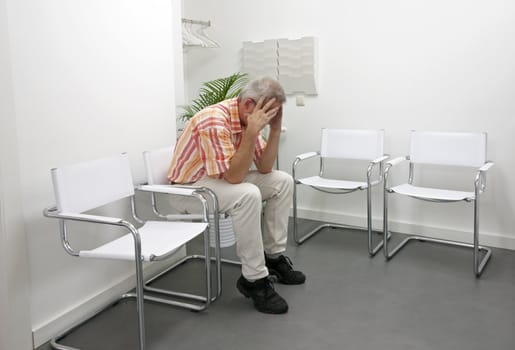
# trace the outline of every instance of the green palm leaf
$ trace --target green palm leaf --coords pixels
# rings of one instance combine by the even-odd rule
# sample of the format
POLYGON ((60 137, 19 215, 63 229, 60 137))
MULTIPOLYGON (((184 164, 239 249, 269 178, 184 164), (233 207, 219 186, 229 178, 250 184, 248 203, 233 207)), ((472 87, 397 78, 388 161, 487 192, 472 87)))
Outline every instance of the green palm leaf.
POLYGON ((198 112, 206 107, 217 103, 227 99, 236 97, 248 81, 247 73, 236 73, 227 77, 217 79, 203 83, 200 89, 199 96, 190 103, 192 104, 185 106, 181 106, 182 110, 180 117, 181 120, 186 121, 193 117, 198 112))

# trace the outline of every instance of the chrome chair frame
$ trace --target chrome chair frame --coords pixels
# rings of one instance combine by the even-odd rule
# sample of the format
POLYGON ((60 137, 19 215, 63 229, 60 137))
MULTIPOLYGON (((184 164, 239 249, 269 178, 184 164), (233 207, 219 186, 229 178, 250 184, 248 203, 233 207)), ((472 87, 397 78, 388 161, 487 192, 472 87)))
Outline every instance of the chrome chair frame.
MULTIPOLYGON (((156 169, 155 161, 151 155, 156 152, 169 152, 170 162, 174 146, 145 151, 143 154, 147 179, 147 184, 137 188, 138 190, 151 193, 151 206, 153 214, 158 218, 164 220, 181 220, 196 221, 202 219, 202 215, 194 214, 164 214, 158 207, 157 195, 162 194, 167 194, 175 188, 192 189, 200 192, 211 205, 213 213, 210 217, 213 221, 215 241, 215 256, 209 259, 215 262, 216 274, 216 295, 212 298, 212 302, 222 294, 222 276, 221 263, 237 266, 242 266, 240 261, 222 258, 221 254, 220 239, 220 216, 228 214, 220 213, 219 208, 218 199, 215 193, 209 188, 189 185, 168 184, 165 179, 165 175, 161 174, 162 170, 156 169)), ((191 260, 206 260, 206 255, 196 254, 191 254, 182 258, 178 263, 181 264, 191 260)), ((176 265, 169 268, 173 269, 176 265)))
MULTIPOLYGON (((476 277, 480 276, 491 256, 492 252, 490 248, 479 245, 479 201, 480 195, 486 190, 486 173, 495 163, 488 161, 480 167, 476 173, 474 180, 474 198, 466 198, 462 200, 451 200, 429 199, 412 196, 409 197, 421 200, 438 203, 447 203, 464 201, 474 203, 473 242, 472 244, 463 242, 435 238, 418 235, 410 235, 399 243, 391 250, 387 241, 384 245, 384 255, 386 260, 390 260, 404 247, 410 242, 415 240, 421 242, 430 242, 455 246, 473 249, 473 271, 476 277), (480 260, 480 252, 485 253, 480 260)), ((395 158, 387 162, 384 173, 384 186, 383 197, 384 201, 383 212, 383 233, 389 232, 388 227, 388 197, 390 193, 395 193, 388 186, 388 179, 390 171, 393 167, 405 161, 409 161, 409 168, 408 183, 413 185, 414 175, 414 165, 409 156, 395 158)))
MULTIPOLYGON (((216 194, 210 189, 205 187, 181 185, 144 185, 136 189, 147 192, 147 188, 151 188, 151 203, 153 214, 157 217, 163 220, 177 220, 196 221, 201 220, 203 216, 198 214, 163 214, 158 207, 157 198, 157 194, 167 194, 171 189, 176 188, 194 189, 203 193, 204 198, 208 198, 211 202, 214 214, 209 216, 213 219, 213 223, 215 235, 215 256, 209 259, 215 262, 216 280, 216 295, 212 297, 211 301, 215 301, 222 294, 222 272, 221 263, 237 266, 241 266, 241 261, 223 258, 221 255, 220 238, 220 216, 225 214, 219 212, 218 200, 216 194)), ((206 260, 207 255, 195 254, 189 254, 181 259, 175 264, 162 273, 167 272, 181 264, 191 260, 206 260)), ((154 279, 160 277, 156 276, 154 279)), ((153 279, 148 281, 152 282, 153 279)))
MULTIPOLYGON (((144 281, 142 259, 134 259, 136 270, 136 285, 135 292, 125 293, 115 300, 103 306, 86 317, 52 338, 50 344, 54 349, 63 350, 80 350, 77 348, 58 343, 61 339, 83 324, 111 306, 123 299, 136 298, 138 324, 139 350, 146 350, 146 336, 144 314, 144 301, 146 300, 162 304, 180 307, 195 311, 201 311, 206 310, 217 296, 212 297, 211 282, 211 271, 209 241, 209 224, 203 233, 205 261, 205 296, 179 292, 146 286, 151 282, 182 263, 184 258, 175 263, 171 267, 146 281, 144 281), (180 301, 176 298, 192 300, 192 302, 180 301), (144 292, 154 293, 154 295, 148 295, 144 292)), ((56 206, 43 209, 43 216, 58 220, 61 245, 68 254, 74 257, 79 257, 80 252, 72 247, 68 238, 67 221, 99 224, 122 227, 126 229, 132 236, 134 240, 134 250, 135 256, 141 256, 141 239, 137 228, 127 220, 111 217, 78 213, 61 213, 56 206)), ((209 210, 205 196, 209 192, 202 188, 189 189, 192 195, 202 203, 203 211, 201 218, 203 222, 208 222, 209 210)), ((132 214, 135 220, 140 223, 145 222, 136 214, 135 194, 129 196, 132 214)), ((174 252, 158 256, 151 256, 150 261, 159 261, 168 259, 174 252)), ((215 235, 216 246, 215 253, 220 256, 218 239, 215 235)), ((175 191, 168 190, 168 195, 175 191)), ((220 278, 218 273, 217 278, 220 278)))
MULTIPOLYGON (((303 244, 307 240, 319 232, 326 228, 340 228, 366 231, 368 235, 368 252, 370 257, 374 257, 383 245, 383 240, 374 246, 373 241, 372 232, 382 233, 381 231, 372 229, 372 187, 380 184, 383 179, 383 162, 388 159, 388 155, 384 155, 371 161, 367 167, 366 180, 367 185, 365 189, 361 187, 348 190, 344 189, 340 190, 328 190, 312 186, 312 188, 321 192, 332 194, 344 194, 366 189, 367 193, 367 226, 365 227, 350 225, 329 223, 321 224, 302 236, 299 236, 298 229, 297 196, 297 185, 301 183, 297 177, 297 168, 302 161, 312 158, 319 157, 320 162, 319 171, 319 176, 323 178, 324 172, 324 157, 321 156, 321 151, 315 152, 308 152, 297 156, 292 165, 292 175, 294 180, 293 197, 293 234, 295 242, 299 245, 303 244), (379 166, 379 171, 378 178, 373 181, 372 176, 374 168, 379 166)), ((387 239, 391 236, 388 233, 387 239)))

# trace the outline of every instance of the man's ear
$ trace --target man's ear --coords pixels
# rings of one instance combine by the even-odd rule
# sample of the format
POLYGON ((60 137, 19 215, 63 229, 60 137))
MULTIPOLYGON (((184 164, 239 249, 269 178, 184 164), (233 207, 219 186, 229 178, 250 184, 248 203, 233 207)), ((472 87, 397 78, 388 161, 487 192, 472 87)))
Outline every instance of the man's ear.
POLYGON ((243 105, 246 111, 250 111, 255 104, 255 102, 250 98, 245 98, 243 101, 243 105))

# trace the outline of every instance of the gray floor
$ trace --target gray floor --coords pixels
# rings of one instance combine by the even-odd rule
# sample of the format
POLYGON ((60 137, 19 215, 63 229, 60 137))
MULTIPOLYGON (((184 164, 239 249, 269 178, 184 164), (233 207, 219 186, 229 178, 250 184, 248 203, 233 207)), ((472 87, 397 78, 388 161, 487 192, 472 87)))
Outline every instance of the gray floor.
MULTIPOLYGON (((470 250, 427 243, 413 242, 388 263, 380 254, 371 260, 366 252, 366 235, 361 232, 337 229, 326 229, 298 248, 290 239, 288 253, 297 267, 307 273, 306 285, 296 286, 276 285, 276 290, 289 302, 290 310, 286 315, 265 315, 254 310, 250 301, 239 294, 234 285, 240 271, 237 267, 225 266, 223 279, 225 288, 222 297, 205 312, 198 313, 146 303, 147 350, 181 349, 238 350, 255 350, 272 349, 299 350, 360 349, 405 350, 466 349, 515 350, 515 251, 494 249, 492 259, 479 280, 472 274, 472 256, 470 250)), ((82 349, 98 349, 121 350, 138 349, 134 300, 127 300, 115 305, 63 339, 62 343, 82 349)), ((194 273, 201 268, 200 262, 188 262, 155 283, 159 285, 175 286, 184 285, 190 288, 199 289, 194 273)), ((314 222, 304 220, 300 227, 303 232, 313 226, 314 222)), ((51 349, 46 343, 39 350, 51 349)))

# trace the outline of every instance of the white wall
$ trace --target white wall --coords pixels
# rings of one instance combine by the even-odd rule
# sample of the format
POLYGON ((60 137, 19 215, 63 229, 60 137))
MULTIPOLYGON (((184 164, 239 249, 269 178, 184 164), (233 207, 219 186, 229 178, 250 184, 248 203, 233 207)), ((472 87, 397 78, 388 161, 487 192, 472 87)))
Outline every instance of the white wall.
MULTIPOLYGON (((239 70, 242 41, 315 36, 319 41, 319 96, 306 99, 306 107, 295 107, 293 98, 287 103, 285 125, 288 129, 280 149, 281 168, 288 171, 296 154, 318 149, 320 128, 386 128, 386 151, 394 156, 407 154, 410 130, 488 131, 489 137, 489 157, 497 163, 488 176, 488 189, 482 200, 481 227, 483 243, 515 249, 515 216, 515 183, 510 181, 515 169, 515 160, 513 156, 515 124, 515 3, 510 0, 481 1, 477 0, 407 0, 325 1, 293 0, 256 2, 232 0, 191 0, 184 3, 184 15, 189 18, 211 20, 210 35, 222 45, 220 49, 190 49, 184 56, 187 97, 194 97, 201 82, 230 74, 239 70)), ((392 229, 404 232, 414 229, 433 236, 448 235, 457 239, 470 239, 472 206, 451 204, 439 206, 406 200, 392 203, 391 217, 395 222, 392 229)), ((300 194, 300 216, 352 223, 363 223, 364 203, 360 194, 353 195, 353 200, 343 201, 303 190, 300 194)), ((443 179, 443 183, 471 190, 473 180, 464 183, 454 179, 443 179)), ((375 207, 376 225, 380 228, 381 206, 379 202, 375 207)), ((400 181, 405 179, 403 171, 397 171, 391 180, 400 181)))
POLYGON ((15 111, 13 96, 10 55, 7 21, 6 4, 5 0, 0 0, 0 64, 0 216, 0 349, 14 349, 25 350, 32 349, 31 327, 29 297, 29 265, 27 247, 27 238, 23 223, 23 215, 20 197, 19 167, 17 157, 17 145, 15 111))
MULTIPOLYGON (((129 152, 136 180, 143 180, 141 152, 145 150, 170 144, 175 138, 175 108, 174 67, 179 67, 173 59, 180 51, 172 29, 180 14, 180 3, 168 1, 125 1, 107 0, 79 1, 55 0, 46 1, 28 0, 6 0, 13 83, 15 115, 7 117, 17 124, 17 146, 24 225, 27 233, 30 260, 31 290, 30 300, 32 325, 37 345, 82 315, 69 315, 75 308, 87 303, 99 296, 103 301, 114 297, 108 287, 128 288, 132 282, 133 266, 129 263, 105 261, 85 261, 68 256, 60 246, 57 222, 42 217, 42 209, 54 203, 49 171, 53 167, 123 152, 129 152)), ((79 235, 71 243, 91 246, 100 242, 92 228, 75 228, 79 235)), ((111 208, 110 214, 128 214, 126 209, 111 208)), ((109 231, 109 235, 118 235, 121 231, 109 231)))

